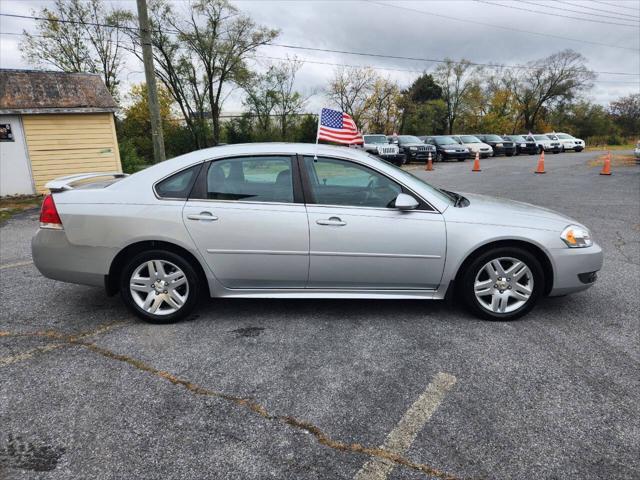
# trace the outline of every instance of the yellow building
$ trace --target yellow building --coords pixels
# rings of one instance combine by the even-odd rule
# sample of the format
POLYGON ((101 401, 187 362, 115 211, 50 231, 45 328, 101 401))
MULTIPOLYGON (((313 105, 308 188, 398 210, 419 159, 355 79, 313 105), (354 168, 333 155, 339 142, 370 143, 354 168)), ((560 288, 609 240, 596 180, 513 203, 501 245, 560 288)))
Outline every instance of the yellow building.
POLYGON ((22 194, 43 193, 47 182, 58 177, 72 174, 92 172, 122 172, 114 120, 117 106, 100 77, 92 74, 0 69, 0 196, 22 194))

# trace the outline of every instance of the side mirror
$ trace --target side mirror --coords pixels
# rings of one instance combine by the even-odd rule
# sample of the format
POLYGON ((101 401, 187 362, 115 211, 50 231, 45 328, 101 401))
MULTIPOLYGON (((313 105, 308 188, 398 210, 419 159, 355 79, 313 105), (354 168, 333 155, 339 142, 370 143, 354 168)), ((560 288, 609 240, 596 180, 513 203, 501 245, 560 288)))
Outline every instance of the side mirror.
POLYGON ((394 206, 398 209, 403 211, 412 210, 416 209, 419 205, 418 201, 410 195, 403 193, 399 193, 394 202, 394 206))

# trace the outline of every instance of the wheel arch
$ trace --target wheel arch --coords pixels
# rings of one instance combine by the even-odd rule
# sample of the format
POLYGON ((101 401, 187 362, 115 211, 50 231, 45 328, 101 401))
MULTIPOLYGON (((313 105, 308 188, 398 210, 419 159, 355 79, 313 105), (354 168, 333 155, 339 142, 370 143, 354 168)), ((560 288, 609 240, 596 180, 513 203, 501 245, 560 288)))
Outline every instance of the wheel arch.
POLYGON ((118 253, 111 262, 108 275, 105 276, 105 287, 106 291, 109 296, 115 295, 119 290, 119 278, 128 258, 146 250, 155 249, 161 249, 166 250, 181 256, 192 265, 206 286, 208 283, 205 271, 200 261, 188 250, 171 242, 155 240, 145 240, 129 244, 118 253))
POLYGON ((546 252, 541 248, 533 243, 522 240, 510 240, 498 240, 487 243, 480 246, 475 249, 468 254, 458 268, 455 277, 455 285, 460 285, 464 271, 473 260, 476 257, 494 248, 511 247, 518 247, 526 250, 535 256, 540 262, 543 270, 545 287, 543 294, 548 295, 553 288, 554 274, 552 262, 546 252))

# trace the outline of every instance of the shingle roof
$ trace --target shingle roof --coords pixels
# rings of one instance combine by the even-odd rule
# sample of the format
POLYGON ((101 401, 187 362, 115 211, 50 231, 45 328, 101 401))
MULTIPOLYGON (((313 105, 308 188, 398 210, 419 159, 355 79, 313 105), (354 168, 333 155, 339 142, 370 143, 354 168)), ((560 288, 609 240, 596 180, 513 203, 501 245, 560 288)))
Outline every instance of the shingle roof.
POLYGON ((71 113, 117 111, 117 105, 99 75, 84 73, 70 73, 46 71, 0 69, 0 114, 31 113, 71 113))

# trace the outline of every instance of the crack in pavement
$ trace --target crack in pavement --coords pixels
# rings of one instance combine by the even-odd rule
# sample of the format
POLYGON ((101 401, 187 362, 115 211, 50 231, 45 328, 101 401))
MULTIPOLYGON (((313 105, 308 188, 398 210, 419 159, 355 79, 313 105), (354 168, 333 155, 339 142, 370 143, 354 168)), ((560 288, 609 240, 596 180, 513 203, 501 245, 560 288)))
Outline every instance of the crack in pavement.
POLYGON ((626 259, 628 263, 635 265, 640 265, 638 262, 636 262, 631 258, 623 251, 623 247, 627 245, 627 242, 619 231, 615 231, 617 239, 614 242, 614 246, 621 256, 626 259))
POLYGON ((382 447, 371 447, 357 443, 350 443, 333 439, 318 427, 311 423, 291 416, 271 414, 264 406, 250 398, 246 398, 215 391, 198 385, 170 373, 152 366, 143 361, 124 354, 120 354, 99 346, 94 343, 84 341, 85 338, 107 331, 127 322, 116 322, 103 326, 96 330, 82 334, 68 335, 53 330, 48 331, 28 333, 14 333, 0 330, 0 337, 22 337, 51 338, 64 343, 50 344, 57 346, 76 346, 86 349, 109 359, 118 361, 163 379, 175 385, 179 386, 196 395, 218 398, 232 403, 240 407, 245 408, 267 420, 280 422, 312 435, 319 444, 343 452, 360 454, 386 461, 417 471, 429 476, 445 480, 462 480, 449 473, 426 464, 413 462, 404 456, 382 447))

